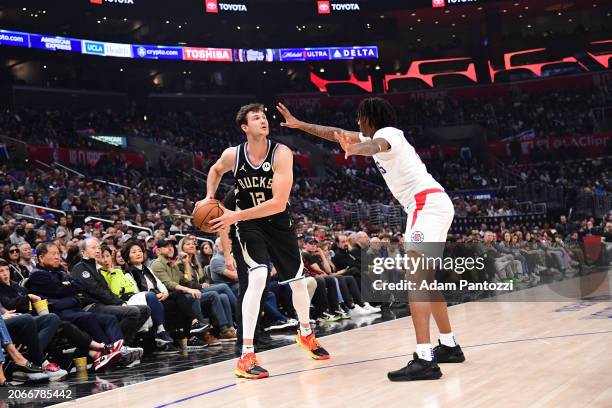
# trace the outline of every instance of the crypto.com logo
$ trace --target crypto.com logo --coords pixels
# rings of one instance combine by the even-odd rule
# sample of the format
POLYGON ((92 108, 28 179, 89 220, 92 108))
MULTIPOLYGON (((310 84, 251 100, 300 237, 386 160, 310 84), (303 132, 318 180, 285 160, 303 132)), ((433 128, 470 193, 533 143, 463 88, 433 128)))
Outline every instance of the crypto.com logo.
POLYGON ((318 1, 317 4, 318 14, 330 14, 331 9, 330 5, 330 1, 318 1))
POLYGON ((206 0, 206 13, 218 13, 219 11, 218 5, 218 1, 216 0, 206 0))

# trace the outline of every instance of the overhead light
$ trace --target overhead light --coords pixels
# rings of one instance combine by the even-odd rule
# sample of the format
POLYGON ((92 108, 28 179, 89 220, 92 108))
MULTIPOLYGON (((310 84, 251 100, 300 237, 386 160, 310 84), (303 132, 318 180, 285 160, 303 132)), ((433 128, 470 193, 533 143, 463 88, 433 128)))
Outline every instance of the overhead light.
POLYGON ((127 18, 124 18, 123 21, 126 22, 127 22, 127 18))
POLYGON ((519 18, 523 18, 523 15, 519 15, 519 18))
POLYGON ((239 26, 237 26, 236 29, 239 30, 242 28, 239 26))
POLYGON ((415 28, 411 26, 412 27, 409 27, 410 32, 411 31, 415 28))
POLYGON ((417 38, 417 42, 421 42, 421 38, 417 38))
POLYGON ((443 12, 446 14, 450 13, 450 9, 449 11, 448 9, 443 12))
POLYGON ((420 17, 418 20, 417 18, 417 22, 421 22, 421 21, 420 17))
POLYGON ((103 20, 107 20, 107 17, 103 17, 103 20))
POLYGON ((484 9, 482 8, 484 7, 480 6, 476 9, 480 11, 484 9))
POLYGON ((562 12, 558 12, 558 15, 561 16, 562 14, 562 12))
POLYGON ((525 6, 524 9, 527 10, 530 8, 527 6, 525 6))
POLYGON ((120 72, 123 72, 123 68, 120 68, 120 72))
POLYGON ((43 9, 42 14, 46 14, 46 10, 44 10, 43 9))
POLYGON ((380 15, 380 18, 383 19, 386 17, 384 15, 380 15))
POLYGON ((259 30, 260 28, 260 26, 256 26, 256 29, 259 30))
POLYGON ((520 3, 516 2, 515 1, 514 6, 519 6, 519 4, 520 3))
POLYGON ((507 13, 507 10, 505 9, 502 10, 503 13, 507 13))
POLYGON ((267 73, 267 71, 264 70, 263 73, 265 76, 267 73))
POLYGON ((321 29, 323 27, 320 25, 318 25, 318 28, 321 29))
POLYGON ((27 11, 27 9, 28 8, 24 7, 23 6, 22 11, 27 11))
POLYGON ((467 16, 464 14, 462 14, 461 17, 464 18, 467 16))
POLYGON ((411 13, 411 16, 414 16, 412 17, 416 16, 416 13, 411 13))
POLYGON ((169 24, 171 22, 168 20, 166 20, 166 24, 169 24))
POLYGON ((96 23, 101 24, 101 21, 99 20, 96 21, 98 22, 96 23))
POLYGON ((380 66, 378 65, 376 65, 375 68, 375 70, 380 70, 380 66))
POLYGON ((322 73, 326 72, 325 71, 325 69, 324 68, 320 68, 319 72, 322 73))
POLYGON ((456 25, 456 23, 452 23, 452 27, 455 27, 456 25))
POLYGON ((439 25, 439 21, 436 20, 434 23, 437 25, 438 23, 439 25))
POLYGON ((570 18, 569 17, 568 22, 572 23, 570 22, 572 22, 574 21, 570 18))
POLYGON ((178 28, 181 29, 182 29, 182 25, 179 25, 178 28))
POLYGON ((43 69, 47 69, 47 65, 45 65, 44 64, 43 69))
POLYGON ((527 28, 531 28, 533 27, 529 24, 528 23, 527 28))
POLYGON ((187 71, 183 71, 183 74, 186 75, 187 73, 187 71))
POLYGON ((452 38, 456 38, 456 34, 452 34, 452 38))

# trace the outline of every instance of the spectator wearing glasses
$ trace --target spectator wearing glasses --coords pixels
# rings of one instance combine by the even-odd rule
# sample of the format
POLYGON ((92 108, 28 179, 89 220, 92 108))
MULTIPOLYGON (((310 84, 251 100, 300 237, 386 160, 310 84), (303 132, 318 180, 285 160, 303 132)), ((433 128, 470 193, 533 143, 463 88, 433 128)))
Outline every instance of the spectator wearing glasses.
POLYGON ((7 261, 10 273, 10 280, 14 281, 20 284, 22 284, 29 275, 29 271, 25 266, 20 264, 20 253, 19 246, 15 244, 12 244, 5 247, 3 258, 7 261))

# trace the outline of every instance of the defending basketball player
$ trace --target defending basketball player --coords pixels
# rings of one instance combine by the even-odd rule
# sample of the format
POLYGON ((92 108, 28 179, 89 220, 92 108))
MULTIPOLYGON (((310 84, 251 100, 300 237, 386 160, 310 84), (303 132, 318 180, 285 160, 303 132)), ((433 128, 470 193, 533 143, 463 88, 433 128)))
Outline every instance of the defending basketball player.
MULTIPOLYGON (((353 155, 371 156, 393 195, 404 207, 408 215, 407 229, 405 233, 405 242, 411 242, 413 236, 419 235, 415 242, 445 242, 454 214, 454 209, 451 201, 440 185, 428 172, 414 148, 405 138, 402 131, 396 128, 396 118, 394 110, 387 100, 380 98, 368 98, 361 102, 358 109, 358 121, 360 132, 347 131, 343 129, 306 123, 295 118, 285 106, 279 103, 277 108, 286 120, 281 126, 298 129, 327 140, 338 142, 344 151, 346 157, 353 155)), ((459 363, 465 360, 464 354, 455 340, 450 324, 446 302, 442 301, 424 301, 409 299, 410 310, 416 334, 417 345, 413 360, 399 370, 387 373, 390 381, 404 381, 437 379, 443 376, 437 363, 459 363), (439 345, 432 349, 430 338, 430 317, 432 313, 440 332, 439 345)))
POLYGON ((310 300, 303 274, 303 264, 291 219, 288 202, 293 182, 293 154, 289 148, 268 139, 269 129, 263 105, 252 104, 241 107, 236 118, 237 125, 246 133, 247 143, 226 149, 208 173, 206 200, 213 198, 223 175, 232 170, 235 178, 236 212, 225 208, 223 215, 209 222, 213 231, 225 229, 234 224, 236 235, 242 249, 241 255, 248 266, 248 287, 244 296, 242 307, 243 349, 234 372, 238 377, 253 379, 268 377, 268 371, 260 366, 255 355, 253 341, 255 328, 260 310, 260 301, 269 272, 268 263, 273 263, 277 270, 280 283, 288 283, 292 290, 293 305, 297 313, 300 325, 295 341, 306 350, 313 359, 324 360, 331 356, 320 346, 309 324, 309 314, 310 300))

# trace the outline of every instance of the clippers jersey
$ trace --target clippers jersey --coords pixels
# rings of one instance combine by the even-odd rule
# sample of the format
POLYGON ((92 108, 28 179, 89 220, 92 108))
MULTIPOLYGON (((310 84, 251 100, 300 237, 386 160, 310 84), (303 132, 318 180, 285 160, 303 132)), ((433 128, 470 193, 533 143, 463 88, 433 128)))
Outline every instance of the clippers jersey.
MULTIPOLYGON (((235 186, 236 209, 243 210, 254 207, 265 201, 272 199, 273 195, 272 190, 272 183, 274 172, 274 154, 280 143, 272 141, 268 139, 268 148, 266 156, 263 162, 258 166, 254 166, 249 160, 247 151, 248 141, 237 146, 236 155, 236 161, 234 170, 235 186)), ((273 222, 278 225, 282 225, 291 226, 289 207, 289 203, 284 211, 265 218, 257 219, 250 221, 262 221, 273 222)))

